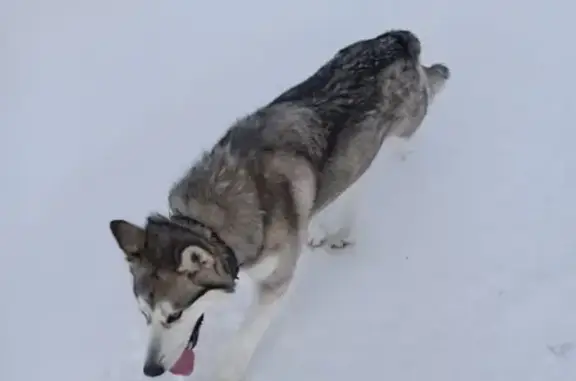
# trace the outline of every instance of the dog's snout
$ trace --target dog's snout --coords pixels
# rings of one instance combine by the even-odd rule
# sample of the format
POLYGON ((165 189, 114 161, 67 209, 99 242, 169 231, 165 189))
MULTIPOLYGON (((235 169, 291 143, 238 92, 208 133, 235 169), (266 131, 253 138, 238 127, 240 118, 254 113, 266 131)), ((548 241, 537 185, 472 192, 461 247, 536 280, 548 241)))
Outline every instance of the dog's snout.
POLYGON ((165 370, 163 366, 154 362, 146 362, 144 366, 143 371, 146 376, 151 377, 156 377, 162 375, 165 371, 165 370))

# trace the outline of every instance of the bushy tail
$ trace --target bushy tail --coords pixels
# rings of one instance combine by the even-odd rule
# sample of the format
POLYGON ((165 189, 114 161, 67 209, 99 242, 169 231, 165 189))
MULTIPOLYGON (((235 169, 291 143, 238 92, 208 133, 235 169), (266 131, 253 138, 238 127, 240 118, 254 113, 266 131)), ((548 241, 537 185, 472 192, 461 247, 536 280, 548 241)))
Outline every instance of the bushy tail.
POLYGON ((415 34, 410 31, 406 30, 391 30, 375 38, 378 40, 380 40, 383 46, 389 46, 394 45, 402 51, 408 56, 407 58, 414 60, 418 60, 420 56, 421 52, 421 43, 419 39, 415 34))

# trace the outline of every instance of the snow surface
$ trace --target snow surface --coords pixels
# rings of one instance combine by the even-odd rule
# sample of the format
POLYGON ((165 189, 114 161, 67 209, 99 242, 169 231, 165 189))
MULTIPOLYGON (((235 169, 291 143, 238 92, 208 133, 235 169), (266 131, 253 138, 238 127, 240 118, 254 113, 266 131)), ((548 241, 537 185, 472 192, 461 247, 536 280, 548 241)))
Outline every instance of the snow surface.
MULTIPOLYGON (((415 151, 405 162, 383 154, 363 180, 366 190, 357 247, 337 257, 318 251, 305 254, 289 304, 268 335, 252 366, 251 380, 536 381, 576 380, 576 161, 573 110, 576 105, 573 36, 575 6, 567 0, 533 1, 375 0, 207 1, 100 0, 0 1, 0 71, 3 177, 3 208, 0 292, 0 381, 141 381, 145 326, 131 295, 129 272, 108 230, 108 220, 119 217, 141 222, 150 211, 166 211, 166 191, 203 149, 208 148, 231 122, 309 75, 343 45, 396 27, 413 29, 422 40, 424 62, 445 61, 454 75, 412 143, 415 151)), ((251 285, 243 278, 237 302, 210 316, 202 333, 197 372, 189 380, 207 380, 214 354, 241 319, 251 285)))

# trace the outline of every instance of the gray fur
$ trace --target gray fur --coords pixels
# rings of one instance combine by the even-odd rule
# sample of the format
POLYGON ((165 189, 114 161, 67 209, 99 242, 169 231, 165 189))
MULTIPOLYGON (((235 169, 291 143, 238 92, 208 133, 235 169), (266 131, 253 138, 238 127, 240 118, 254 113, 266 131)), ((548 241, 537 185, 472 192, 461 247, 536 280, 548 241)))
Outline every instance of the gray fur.
MULTIPOLYGON (((284 292, 291 279, 304 243, 309 220, 332 202, 366 172, 388 135, 409 138, 418 129, 426 115, 429 103, 442 88, 449 76, 449 68, 439 63, 426 68, 420 64, 421 41, 409 31, 390 31, 374 38, 360 41, 345 47, 308 79, 284 92, 270 103, 237 121, 226 133, 172 188, 168 196, 172 217, 151 217, 143 230, 123 221, 113 221, 112 231, 130 261, 137 296, 144 294, 152 308, 156 299, 168 299, 180 308, 184 308, 206 289, 221 287, 233 292, 236 268, 249 269, 267 256, 277 256, 279 264, 270 276, 258 280, 260 304, 267 298, 278 299, 284 292), (189 245, 201 245, 215 257, 215 263, 209 268, 202 268, 203 276, 178 273, 182 250, 189 245), (173 216, 184 216, 185 223, 175 220, 173 216), (227 253, 228 248, 234 257, 232 261, 227 253)), ((233 376, 220 377, 227 380, 233 376)))

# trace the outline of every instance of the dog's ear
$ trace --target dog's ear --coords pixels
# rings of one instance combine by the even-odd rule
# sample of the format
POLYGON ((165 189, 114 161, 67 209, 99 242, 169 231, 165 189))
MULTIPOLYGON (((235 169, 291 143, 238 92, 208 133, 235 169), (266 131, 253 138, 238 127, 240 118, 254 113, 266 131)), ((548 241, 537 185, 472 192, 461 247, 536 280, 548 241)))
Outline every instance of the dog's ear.
POLYGON ((178 270, 179 272, 187 275, 192 280, 199 285, 230 288, 234 287, 235 281, 233 277, 226 272, 221 260, 201 247, 196 245, 191 245, 182 250, 178 270))
POLYGON ((208 252, 202 248, 195 245, 191 245, 182 250, 181 254, 180 263, 178 269, 179 272, 190 274, 194 274, 203 269, 209 269, 214 267, 215 263, 215 258, 208 252))
POLYGON ((145 241, 145 230, 124 220, 112 220, 110 223, 110 229, 119 246, 124 252, 126 255, 128 260, 136 258, 144 247, 145 241))

